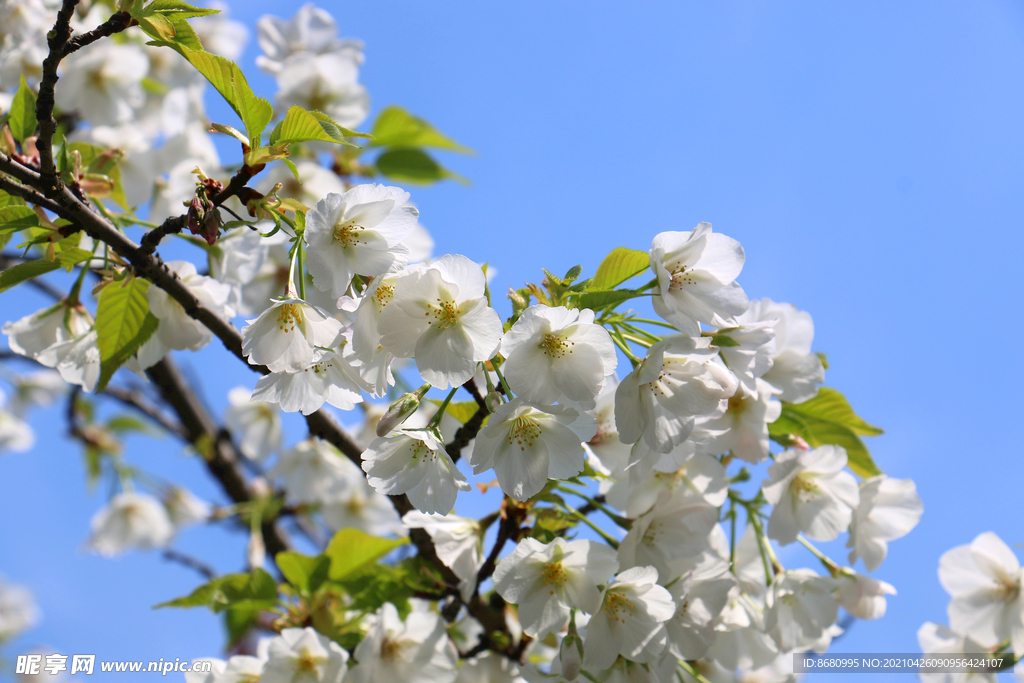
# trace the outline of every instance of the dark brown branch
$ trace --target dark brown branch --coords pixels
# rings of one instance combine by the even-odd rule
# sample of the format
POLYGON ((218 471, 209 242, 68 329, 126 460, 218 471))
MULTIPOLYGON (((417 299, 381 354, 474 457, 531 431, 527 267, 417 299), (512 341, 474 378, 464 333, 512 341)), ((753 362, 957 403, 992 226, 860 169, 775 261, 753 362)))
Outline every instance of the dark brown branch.
POLYGON ((168 561, 175 562, 196 571, 209 581, 215 579, 217 575, 216 571, 210 566, 198 559, 191 556, 169 548, 162 551, 162 557, 168 561))
POLYGON ((142 392, 112 385, 108 385, 104 390, 103 394, 112 397, 127 406, 137 411, 167 431, 184 440, 188 440, 189 435, 184 426, 164 413, 155 405, 148 400, 142 392))
POLYGON ((459 460, 462 449, 468 446, 469 442, 475 438, 490 412, 485 405, 478 408, 478 409, 464 425, 457 430, 451 442, 445 446, 446 450, 454 462, 459 460))
MULTIPOLYGON (((153 255, 162 240, 166 236, 182 232, 187 224, 187 214, 179 216, 168 218, 159 227, 152 230, 143 237, 140 249, 141 253, 153 255)), ((213 205, 218 207, 230 198, 238 193, 256 173, 248 166, 243 166, 234 174, 229 182, 212 200, 213 205)))
POLYGON ((93 30, 77 36, 68 40, 62 51, 61 58, 65 57, 90 44, 100 39, 125 30, 131 25, 132 17, 128 12, 116 12, 108 20, 93 30))
MULTIPOLYGON (((242 473, 241 456, 230 439, 209 414, 196 394, 186 383, 177 367, 170 358, 165 358, 146 371, 159 388, 163 399, 175 410, 186 432, 188 441, 193 444, 204 458, 208 470, 231 500, 237 503, 254 500, 256 496, 242 473)), ((268 551, 272 556, 289 549, 289 542, 272 520, 263 520, 262 533, 268 551)))
POLYGON ((64 189, 63 184, 56 171, 53 156, 53 138, 57 125, 53 115, 55 104, 55 87, 58 79, 57 70, 64 55, 64 51, 72 33, 71 20, 79 0, 63 0, 54 27, 47 35, 49 52, 43 63, 43 70, 36 105, 36 116, 39 123, 39 134, 36 145, 40 155, 40 166, 43 185, 40 189, 48 196, 64 189))

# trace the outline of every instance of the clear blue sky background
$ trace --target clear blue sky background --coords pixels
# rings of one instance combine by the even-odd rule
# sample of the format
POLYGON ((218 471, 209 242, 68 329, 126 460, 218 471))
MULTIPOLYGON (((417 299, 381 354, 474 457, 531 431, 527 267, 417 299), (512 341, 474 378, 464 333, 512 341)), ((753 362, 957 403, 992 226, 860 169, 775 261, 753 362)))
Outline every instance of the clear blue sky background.
MULTIPOLYGON (((1021 232, 1024 168, 1024 7, 1016 1, 831 3, 355 2, 324 4, 338 16, 342 34, 365 40, 367 61, 362 73, 376 110, 399 103, 479 152, 444 162, 474 182, 469 188, 452 183, 412 192, 440 253, 460 252, 499 269, 493 292, 581 263, 590 273, 609 250, 620 245, 646 249, 657 231, 690 229, 700 220, 741 241, 749 257, 740 281, 751 297, 769 296, 812 312, 816 325, 815 349, 829 354, 828 384, 844 392, 862 416, 887 430, 869 444, 887 474, 915 479, 926 507, 922 523, 906 538, 891 544, 888 561, 874 575, 899 589, 884 620, 857 623, 833 652, 915 652, 917 628, 926 620, 944 622, 947 597, 935 576, 939 555, 989 529, 1020 549, 1023 476, 1020 444, 1021 232)), ((100 659, 190 658, 219 653, 223 636, 217 620, 204 611, 151 611, 148 606, 192 590, 198 577, 149 553, 109 561, 88 555, 80 547, 105 492, 86 493, 78 448, 63 439, 62 413, 56 410, 36 414, 37 450, 0 457, 0 572, 33 588, 45 615, 40 625, 5 649, 8 656, 41 642, 62 653, 96 653, 100 659)), ((135 440, 127 457, 210 498, 222 500, 175 443, 135 440)), ((202 379, 211 404, 221 409, 226 388, 256 379, 214 344, 183 361, 202 379)), ((185 532, 177 545, 230 572, 241 564, 245 537, 219 528, 185 532)), ((297 2, 232 2, 232 10, 251 25, 264 12, 289 17, 297 2)), ((45 303, 29 292, 2 295, 4 319, 21 317, 45 303)), ((244 56, 256 90, 271 96, 274 84, 253 68, 254 40, 244 56)), ((783 562, 814 566, 807 552, 786 549, 783 562)), ((214 107, 215 118, 234 123, 222 107, 214 107)), ((845 556, 838 542, 826 547, 835 557, 845 556)))

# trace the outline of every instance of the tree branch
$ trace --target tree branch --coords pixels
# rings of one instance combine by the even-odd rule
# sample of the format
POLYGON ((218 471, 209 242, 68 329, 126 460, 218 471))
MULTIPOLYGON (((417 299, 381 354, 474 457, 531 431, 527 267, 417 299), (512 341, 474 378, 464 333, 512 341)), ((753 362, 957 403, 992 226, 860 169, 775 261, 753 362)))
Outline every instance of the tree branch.
POLYGON ((127 12, 116 12, 107 21, 90 31, 70 39, 62 49, 61 59, 100 39, 125 30, 131 25, 132 16, 127 12))
POLYGON ((166 430, 185 441, 189 441, 189 434, 183 425, 165 414, 148 400, 142 392, 117 386, 108 385, 103 393, 119 401, 129 407, 139 412, 166 430))
POLYGON ((64 55, 65 47, 72 34, 70 23, 79 0, 63 0, 62 5, 53 28, 47 35, 49 52, 43 63, 43 71, 36 104, 36 115, 40 130, 36 144, 40 155, 40 165, 43 182, 42 191, 46 196, 64 189, 54 164, 52 143, 57 124, 53 116, 55 101, 55 87, 58 79, 57 70, 64 55))
POLYGON ((169 548, 162 551, 162 557, 168 561, 175 562, 194 570, 200 574, 208 581, 212 580, 217 577, 216 571, 210 566, 198 559, 191 556, 169 548))
MULTIPOLYGON (((206 410, 198 397, 186 383, 177 367, 170 358, 165 357, 146 372, 157 385, 164 400, 168 402, 178 415, 187 435, 187 439, 204 458, 208 470, 231 500, 237 503, 252 501, 257 497, 242 474, 241 457, 227 433, 221 429, 206 410)), ((268 551, 272 556, 289 549, 289 542, 272 520, 263 520, 262 533, 268 551)))

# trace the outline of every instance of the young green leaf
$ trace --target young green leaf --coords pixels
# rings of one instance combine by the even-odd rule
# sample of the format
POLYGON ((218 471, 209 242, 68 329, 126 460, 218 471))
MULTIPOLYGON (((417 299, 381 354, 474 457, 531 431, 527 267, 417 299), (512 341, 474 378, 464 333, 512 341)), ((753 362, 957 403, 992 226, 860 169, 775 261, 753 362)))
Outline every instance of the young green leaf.
POLYGON ((270 137, 270 145, 314 141, 321 141, 353 146, 346 138, 350 136, 366 136, 340 126, 328 117, 318 112, 324 118, 318 118, 314 113, 297 106, 291 106, 285 117, 274 129, 270 137))
POLYGON ((218 13, 221 10, 195 7, 180 0, 155 0, 142 10, 139 16, 146 16, 153 13, 160 13, 169 17, 173 16, 176 19, 185 19, 210 15, 218 13))
POLYGON ((9 267, 0 273, 0 292, 3 292, 23 282, 52 271, 60 267, 60 263, 56 261, 32 260, 9 267))
POLYGON ((291 585, 304 594, 315 592, 327 577, 330 559, 323 555, 313 557, 290 551, 279 552, 275 557, 275 561, 281 572, 291 585))
POLYGON ((0 233, 16 232, 28 228, 38 227, 39 223, 38 215, 30 207, 10 205, 0 208, 0 233))
POLYGON ((828 387, 821 387, 816 397, 799 404, 783 403, 782 415, 769 426, 769 433, 773 439, 784 442, 790 434, 798 435, 813 447, 830 444, 842 446, 847 451, 849 468, 860 476, 870 477, 881 473, 859 435, 871 436, 883 434, 883 430, 869 424, 857 415, 841 393, 828 387))
POLYGON ((422 150, 414 148, 392 148, 381 154, 376 161, 376 167, 381 173, 390 178, 413 183, 430 184, 448 178, 455 180, 463 184, 469 184, 467 179, 444 168, 422 150))
POLYGON ((591 282, 589 289, 593 291, 611 290, 623 282, 645 271, 649 266, 649 253, 618 246, 603 260, 591 282))
POLYGON ((17 141, 22 142, 28 137, 34 135, 37 127, 37 120, 35 110, 37 96, 28 86, 22 73, 19 87, 15 94, 11 104, 11 108, 8 121, 13 135, 17 141))
POLYGON ((141 278, 133 278, 123 281, 110 283, 101 290, 98 297, 96 324, 101 362, 101 372, 96 391, 102 391, 116 370, 128 360, 156 331, 159 321, 150 311, 146 293, 150 285, 149 281, 141 278))
POLYGON ((260 137, 273 116, 273 108, 269 101, 255 95, 240 68, 233 62, 225 58, 203 51, 192 50, 175 43, 165 43, 174 48, 192 64, 214 87, 224 98, 240 118, 245 127, 252 148, 260 147, 260 137))
POLYGON ((330 560, 329 577, 333 580, 340 580, 352 574, 361 568, 378 560, 386 555, 396 548, 408 542, 407 539, 384 539, 371 536, 357 529, 347 528, 339 531, 333 538, 324 553, 330 560))
POLYGON ((474 151, 463 146, 443 134, 426 121, 412 115, 401 107, 389 106, 382 111, 375 122, 373 130, 374 146, 403 147, 431 147, 468 154, 474 151))

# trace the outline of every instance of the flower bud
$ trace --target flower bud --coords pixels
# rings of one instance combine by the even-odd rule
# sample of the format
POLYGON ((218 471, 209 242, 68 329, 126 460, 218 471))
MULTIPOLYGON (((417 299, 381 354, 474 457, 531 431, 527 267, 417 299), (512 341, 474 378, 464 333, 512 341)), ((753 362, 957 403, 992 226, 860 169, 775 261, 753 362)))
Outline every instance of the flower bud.
POLYGON ((266 548, 261 534, 257 532, 250 535, 250 537, 247 548, 247 560, 250 569, 263 568, 266 557, 266 548))
POLYGON ((494 413, 502 403, 501 397, 497 391, 493 390, 488 392, 485 398, 485 402, 490 412, 494 413))
POLYGON ((418 410, 421 398, 430 388, 430 384, 425 384, 414 392, 409 392, 404 394, 391 404, 386 412, 379 420, 376 429, 376 435, 382 438, 405 422, 410 416, 418 410))
POLYGON ((563 638, 560 648, 559 656, 562 670, 562 676, 568 681, 573 681, 578 677, 581 669, 584 652, 582 640, 574 633, 570 633, 563 638))

